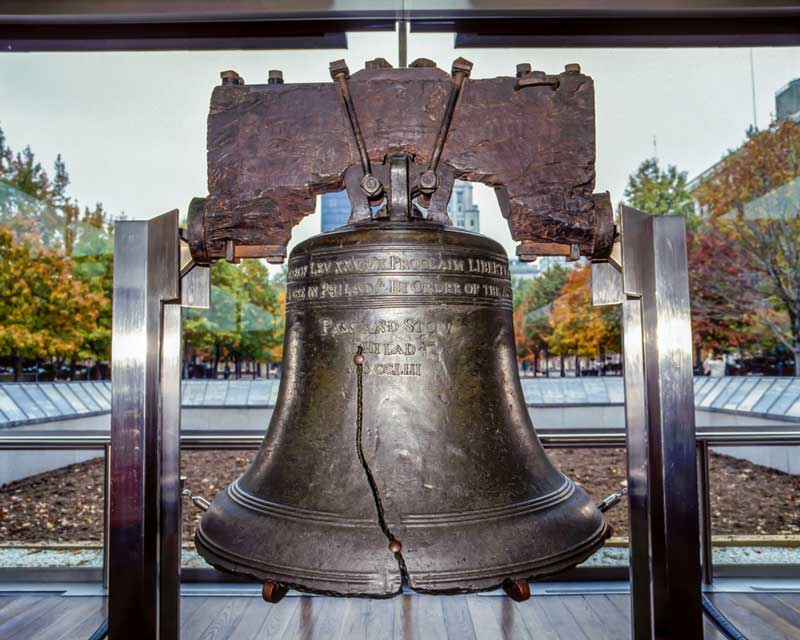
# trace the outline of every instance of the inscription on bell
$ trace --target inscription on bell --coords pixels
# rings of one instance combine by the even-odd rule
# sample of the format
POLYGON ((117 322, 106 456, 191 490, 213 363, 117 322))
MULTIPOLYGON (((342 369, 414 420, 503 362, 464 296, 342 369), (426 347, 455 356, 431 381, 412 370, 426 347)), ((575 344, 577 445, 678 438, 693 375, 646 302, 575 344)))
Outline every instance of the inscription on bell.
POLYGON ((408 272, 429 273, 474 274, 494 276, 507 279, 511 277, 507 263, 501 259, 478 258, 467 256, 412 256, 399 254, 338 257, 314 257, 310 264, 291 265, 288 274, 289 282, 306 278, 336 275, 348 275, 408 272))

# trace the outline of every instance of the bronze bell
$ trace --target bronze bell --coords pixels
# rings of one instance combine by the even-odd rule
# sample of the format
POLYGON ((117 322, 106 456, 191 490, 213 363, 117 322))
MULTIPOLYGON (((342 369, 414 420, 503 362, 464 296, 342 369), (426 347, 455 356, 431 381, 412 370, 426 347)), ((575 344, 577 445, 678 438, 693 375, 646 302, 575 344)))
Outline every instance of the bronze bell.
POLYGON ((485 590, 558 573, 583 561, 602 545, 610 528, 588 495, 552 465, 533 430, 518 376, 512 320, 512 297, 507 255, 496 241, 421 218, 394 219, 357 223, 310 239, 297 246, 289 258, 284 367, 277 404, 262 447, 248 470, 212 502, 195 533, 198 552, 215 567, 306 591, 339 595, 385 597, 400 593, 404 583, 419 592, 452 593, 485 590))

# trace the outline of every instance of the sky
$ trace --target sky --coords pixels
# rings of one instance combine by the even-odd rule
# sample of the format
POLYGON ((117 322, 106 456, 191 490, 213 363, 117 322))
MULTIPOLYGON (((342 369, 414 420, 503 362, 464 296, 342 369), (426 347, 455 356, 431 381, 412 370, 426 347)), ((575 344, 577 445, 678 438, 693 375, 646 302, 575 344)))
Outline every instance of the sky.
MULTIPOLYGON (((236 69, 250 85, 266 82, 268 69, 282 69, 286 82, 329 82, 328 62, 344 57, 353 72, 371 58, 382 57, 397 65, 396 33, 348 33, 348 50, 175 52, 11 53, 0 54, 0 124, 13 150, 29 145, 47 168, 61 152, 71 177, 69 193, 85 206, 100 202, 113 216, 124 212, 128 218, 147 218, 177 207, 184 214, 191 197, 206 195, 205 133, 210 94, 223 69, 236 69)), ((428 57, 448 72, 454 59, 462 55, 474 63, 472 78, 513 75, 517 63, 524 62, 549 73, 559 72, 565 64, 577 62, 594 79, 596 99, 597 165, 596 191, 610 191, 614 203, 621 201, 628 177, 644 159, 655 155, 661 163, 674 164, 692 178, 719 160, 728 149, 739 146, 749 125, 767 126, 774 115, 774 92, 800 74, 800 48, 637 49, 557 48, 455 49, 453 34, 409 34, 408 59, 428 57), (753 103, 753 77, 755 81, 755 115, 753 103)), ((481 231, 501 242, 512 257, 516 250, 491 189, 476 184, 474 198, 481 210, 481 231)), ((290 246, 320 231, 318 213, 296 226, 290 246)))

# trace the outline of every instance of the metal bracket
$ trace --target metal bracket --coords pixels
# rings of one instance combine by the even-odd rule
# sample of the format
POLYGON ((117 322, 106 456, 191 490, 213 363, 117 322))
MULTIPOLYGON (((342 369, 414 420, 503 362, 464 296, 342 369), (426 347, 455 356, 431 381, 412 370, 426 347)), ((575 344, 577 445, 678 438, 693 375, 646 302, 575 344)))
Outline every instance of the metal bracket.
POLYGON ((633 639, 699 639, 703 638, 698 504, 692 364, 692 352, 687 263, 684 220, 676 216, 653 217, 624 205, 621 209, 621 236, 608 261, 592 263, 592 292, 594 305, 622 304, 622 319, 630 541, 631 619, 633 639))
POLYGON ((147 221, 118 221, 115 230, 112 332, 111 499, 109 558, 109 626, 111 636, 120 640, 145 637, 166 640, 179 638, 181 524, 180 506, 181 306, 208 307, 210 300, 210 268, 193 264, 179 234, 177 209, 147 221))

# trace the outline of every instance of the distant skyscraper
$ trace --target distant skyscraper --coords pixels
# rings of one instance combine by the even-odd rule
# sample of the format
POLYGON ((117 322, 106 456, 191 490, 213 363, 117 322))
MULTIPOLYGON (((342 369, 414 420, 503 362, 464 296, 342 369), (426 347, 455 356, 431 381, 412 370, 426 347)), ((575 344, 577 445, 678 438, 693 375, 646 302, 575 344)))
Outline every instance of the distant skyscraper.
POLYGON ((351 205, 346 191, 328 193, 321 195, 321 231, 326 232, 347 224, 351 214, 351 205))
POLYGON ((480 232, 479 208, 473 204, 472 197, 473 188, 472 184, 468 182, 456 181, 451 196, 448 206, 448 213, 455 227, 478 233, 480 232))

